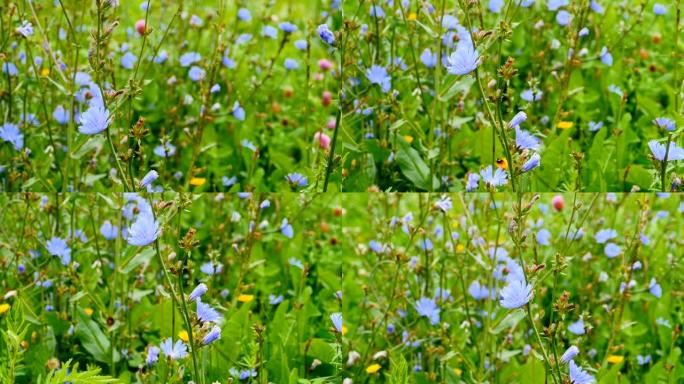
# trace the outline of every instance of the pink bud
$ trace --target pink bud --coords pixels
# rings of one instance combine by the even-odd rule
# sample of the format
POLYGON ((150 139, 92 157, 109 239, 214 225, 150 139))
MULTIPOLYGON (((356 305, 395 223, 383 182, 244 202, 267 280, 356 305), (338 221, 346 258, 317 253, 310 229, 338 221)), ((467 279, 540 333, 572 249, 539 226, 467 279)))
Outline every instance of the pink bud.
POLYGON ((336 118, 332 117, 327 121, 326 128, 332 130, 335 128, 336 124, 336 118))
POLYGON ((322 149, 328 149, 330 146, 330 142, 331 140, 329 136, 321 132, 316 132, 314 135, 314 141, 317 141, 322 149))
POLYGON ((141 19, 137 21, 136 20, 135 27, 136 30, 140 35, 144 35, 146 31, 146 29, 145 20, 141 19))
POLYGON ((555 195, 552 200, 553 207, 558 211, 561 211, 564 207, 564 199, 562 195, 555 195))
POLYGON ((332 97, 330 92, 326 90, 326 91, 323 92, 322 99, 322 105, 327 107, 328 106, 331 104, 332 97))
POLYGON ((333 67, 333 63, 326 59, 322 59, 318 61, 318 65, 321 70, 325 71, 329 70, 333 67))
POLYGON ((315 73, 314 76, 314 80, 317 81, 321 81, 325 78, 324 77, 322 73, 315 73))

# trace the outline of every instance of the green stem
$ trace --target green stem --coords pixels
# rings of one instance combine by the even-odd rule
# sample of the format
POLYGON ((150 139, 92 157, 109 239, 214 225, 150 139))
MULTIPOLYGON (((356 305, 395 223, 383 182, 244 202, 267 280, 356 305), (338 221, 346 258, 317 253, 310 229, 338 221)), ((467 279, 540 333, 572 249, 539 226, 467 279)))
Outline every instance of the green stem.
POLYGON ((529 302, 526 306, 529 321, 533 329, 535 335, 540 347, 543 356, 546 363, 548 367, 551 372, 551 376, 554 382, 554 383, 558 384, 557 378, 553 374, 553 369, 548 355, 544 347, 539 333, 531 313, 531 308, 529 302))

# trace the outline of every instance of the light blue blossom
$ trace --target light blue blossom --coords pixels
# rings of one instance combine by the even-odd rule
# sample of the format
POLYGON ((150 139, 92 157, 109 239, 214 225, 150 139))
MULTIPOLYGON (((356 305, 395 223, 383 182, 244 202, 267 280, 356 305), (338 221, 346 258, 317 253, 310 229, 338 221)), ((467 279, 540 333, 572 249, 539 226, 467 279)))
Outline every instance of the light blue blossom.
POLYGON ((296 31, 297 31, 298 27, 295 25, 289 22, 283 22, 279 24, 279 27, 283 32, 288 33, 292 33, 296 31))
POLYGON ((580 352, 578 347, 573 345, 572 345, 564 352, 560 359, 560 362, 566 364, 573 360, 575 356, 577 356, 580 352))
POLYGON ((184 67, 188 67, 193 64, 200 61, 201 60, 201 56, 199 53, 195 52, 188 52, 180 56, 179 61, 181 66, 184 67))
POLYGON ((480 173, 481 177, 485 184, 491 187, 496 187, 506 185, 508 181, 506 172, 498 168, 494 168, 490 165, 483 169, 480 173))
POLYGON ((327 24, 322 24, 317 27, 317 33, 321 39, 329 45, 334 45, 335 41, 334 33, 330 30, 327 24))
POLYGON ((0 129, 0 138, 5 142, 11 143, 15 150, 19 151, 23 149, 24 143, 24 137, 20 130, 18 125, 10 123, 4 123, 0 129))
POLYGON ((437 62, 437 55, 436 53, 432 53, 430 49, 428 48, 427 48, 421 53, 420 58, 421 62, 428 68, 432 68, 436 66, 437 62))
POLYGON ((262 33, 261 31, 262 36, 274 39, 277 38, 278 34, 278 30, 271 26, 267 25, 262 28, 262 33))
POLYGON ((58 124, 63 125, 67 125, 70 120, 70 112, 63 107, 62 105, 58 105, 53 112, 52 116, 58 124))
POLYGON ((196 82, 204 80, 206 76, 206 71, 200 67, 196 66, 192 66, 194 67, 191 67, 188 73, 188 75, 191 80, 196 82))
POLYGON ((134 65, 137 60, 137 59, 136 55, 130 52, 126 52, 120 59, 120 63, 123 68, 128 69, 130 70, 134 68, 134 65))
POLYGON ((504 308, 513 309, 521 307, 527 304, 531 299, 533 295, 532 286, 521 280, 515 280, 509 282, 501 291, 501 298, 500 303, 504 308))
POLYGON ((556 18, 556 20, 558 24, 562 26, 566 26, 569 25, 572 19, 572 15, 567 11, 563 10, 561 10, 557 13, 556 18))
POLYGON ((59 257, 62 265, 67 266, 71 261, 71 250, 64 239, 57 237, 53 237, 46 243, 46 247, 50 255, 59 257))
POLYGON ((23 21, 21 26, 16 29, 18 33, 22 35, 24 37, 29 37, 33 35, 34 31, 33 32, 33 27, 31 22, 24 20, 26 21, 23 21))
POLYGON ((667 8, 663 5, 659 3, 655 3, 653 7, 653 13, 657 16, 665 15, 667 12, 667 8))
POLYGON ((582 319, 579 319, 579 320, 575 322, 570 324, 568 327, 568 331, 576 335, 583 335, 585 332, 585 328, 584 323, 582 319))
POLYGON ((446 64, 447 71, 451 74, 458 75, 465 75, 475 70, 479 64, 479 52, 473 48, 472 44, 462 43, 464 44, 458 44, 456 51, 447 57, 446 64))
POLYGON ((479 174, 473 173, 469 173, 467 177, 466 190, 467 192, 471 192, 478 188, 480 178, 479 174))
POLYGON ((150 366, 158 361, 158 357, 160 352, 159 348, 155 346, 149 346, 148 351, 146 359, 146 363, 149 367, 150 366))
POLYGON ((527 89, 522 92, 521 91, 520 97, 524 100, 528 102, 532 102, 541 100, 543 95, 543 91, 534 91, 531 89, 527 89))
POLYGON ((130 245, 139 246, 145 246, 155 241, 159 235, 159 224, 155 219, 151 213, 141 212, 135 221, 127 231, 128 235, 126 239, 130 245))
POLYGON ((610 229, 603 229, 598 231, 595 236, 595 239, 597 243, 602 244, 611 239, 617 238, 618 234, 616 230, 608 228, 610 229))
POLYGON ((176 152, 176 147, 168 142, 166 142, 161 145, 155 147, 153 151, 155 155, 159 156, 160 157, 169 157, 173 156, 176 152))
POLYGON ((222 320, 222 316, 218 312, 208 304, 202 302, 199 297, 196 300, 197 317, 199 321, 203 322, 207 322, 216 323, 222 320))
POLYGON ((174 345, 171 338, 168 338, 159 345, 162 351, 166 357, 172 360, 176 360, 185 358, 188 354, 187 347, 179 338, 174 345))
POLYGON ((293 226, 289 223, 287 218, 283 218, 282 222, 281 223, 280 230, 281 234, 288 238, 293 238, 294 234, 293 226))
POLYGON ((208 288, 205 283, 199 283, 188 296, 188 300, 193 301, 200 298, 203 295, 208 291, 208 288))
POLYGON ((536 168, 540 165, 541 156, 537 153, 534 153, 523 165, 521 169, 523 173, 528 172, 536 168))
POLYGON ((376 65, 372 65, 370 68, 366 70, 366 76, 370 83, 380 85, 383 92, 386 93, 390 90, 391 86, 391 76, 388 75, 387 71, 384 67, 376 65))
POLYGON ((621 248, 617 244, 610 242, 605 245, 604 252, 606 256, 610 259, 611 259, 618 256, 621 252, 621 248))
POLYGON ((334 326, 337 332, 341 334, 342 332, 343 322, 343 318, 341 313, 333 313, 330 315, 330 319, 334 326))
POLYGON ((667 118, 664 117, 660 117, 653 120, 653 123, 660 128, 663 129, 667 131, 673 131, 676 129, 676 125, 674 120, 667 118))
POLYGON ((117 238, 118 234, 118 226, 112 225, 110 221, 109 220, 105 220, 100 228, 100 232, 106 240, 114 240, 117 238))
POLYGON ((593 121, 590 121, 589 124, 589 129, 592 133, 593 132, 597 131, 602 128, 604 123, 601 121, 597 123, 593 121))
POLYGON ((673 161, 684 160, 684 149, 678 147, 676 143, 670 141, 669 150, 670 151, 666 151, 666 146, 663 144, 655 140, 648 141, 648 145, 654 157, 655 158, 660 161, 664 161, 667 154, 667 161, 673 161))
POLYGON ((541 228, 536 234, 536 240, 538 244, 547 246, 550 245, 550 241, 551 233, 547 229, 541 228))
POLYGON ((596 382, 593 376, 586 372, 580 367, 575 364, 574 360, 569 361, 569 372, 570 380, 572 384, 590 384, 596 382))
POLYGON ((604 64, 609 67, 613 65, 613 59, 612 54, 608 51, 607 47, 604 46, 601 51, 600 54, 600 58, 603 64, 604 64))
POLYGON ((93 135, 101 132, 107 129, 110 123, 110 114, 108 110, 103 107, 97 106, 91 106, 80 116, 79 121, 80 124, 78 128, 80 133, 88 135, 93 135))
POLYGON ((504 5, 504 0, 489 0, 488 8, 491 12, 496 14, 500 13, 504 5))
POLYGON ((140 183, 140 187, 143 188, 147 187, 149 185, 157 179, 159 175, 157 171, 155 170, 151 170, 141 179, 140 183))
POLYGON ((239 101, 235 101, 232 109, 232 113, 233 117, 240 121, 244 121, 246 116, 245 111, 240 104, 239 101))
POLYGON ((238 18, 243 21, 251 21, 251 14, 249 10, 245 8, 240 8, 237 13, 238 18))
POLYGON ((649 283, 649 292, 654 296, 658 298, 662 298, 662 290, 661 286, 657 282, 655 278, 652 278, 649 283))
POLYGON ((423 317, 427 317, 432 325, 437 325, 440 321, 440 310, 433 299, 422 297, 415 303, 415 308, 418 314, 423 317))
POLYGON ((207 345, 219 339, 220 339, 221 333, 221 329, 218 325, 214 325, 210 331, 203 337, 202 341, 203 345, 207 345))

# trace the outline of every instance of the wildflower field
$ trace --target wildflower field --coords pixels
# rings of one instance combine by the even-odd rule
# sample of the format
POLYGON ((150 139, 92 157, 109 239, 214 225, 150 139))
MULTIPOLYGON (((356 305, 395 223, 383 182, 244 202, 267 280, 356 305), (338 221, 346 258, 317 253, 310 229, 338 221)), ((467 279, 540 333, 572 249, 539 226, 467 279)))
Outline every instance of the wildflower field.
POLYGON ((266 383, 331 382, 339 370, 341 317, 341 228, 342 208, 332 196, 319 198, 290 194, 280 196, 188 195, 168 194, 143 196, 132 194, 0 195, 3 224, 0 234, 0 260, 3 266, 1 314, 0 382, 91 383, 91 374, 110 375, 119 380, 101 380, 96 382, 187 383, 238 382, 266 383))
POLYGON ((33 2, 4 2, 2 16, 2 112, 0 178, 4 191, 134 191, 139 189, 196 191, 360 191, 373 190, 408 191, 682 191, 682 113, 684 105, 680 0, 657 1, 545 0, 401 0, 211 1, 193 2, 96 0, 89 2, 66 0, 33 2))
POLYGON ((484 194, 442 196, 416 195, 374 195, 356 200, 356 210, 348 209, 345 230, 359 240, 352 257, 345 258, 343 290, 344 323, 348 330, 344 337, 345 358, 344 375, 362 383, 679 383, 683 378, 681 326, 683 322, 681 234, 684 200, 677 196, 573 194, 551 196, 484 194))

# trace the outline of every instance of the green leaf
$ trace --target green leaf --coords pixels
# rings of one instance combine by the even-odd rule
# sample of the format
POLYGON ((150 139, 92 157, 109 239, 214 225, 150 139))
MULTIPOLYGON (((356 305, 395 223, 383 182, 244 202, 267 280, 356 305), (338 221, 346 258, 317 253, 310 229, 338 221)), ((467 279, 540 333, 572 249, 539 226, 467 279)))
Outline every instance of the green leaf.
POLYGON ((388 375, 388 384, 404 384, 408 383, 408 365, 403 355, 399 353, 398 357, 391 358, 390 369, 388 375))
POLYGON ((97 323, 90 319, 84 313, 79 312, 79 320, 75 330, 75 334, 80 340, 84 348, 98 361, 106 363, 112 360, 110 353, 114 352, 113 361, 118 362, 120 358, 118 351, 111 351, 110 349, 111 344, 97 323))
POLYGON ((489 331, 493 334, 498 334, 504 330, 511 328, 517 325, 525 316, 525 312, 522 310, 517 310, 510 313, 503 318, 494 328, 489 331))
MULTIPOLYGON (((411 147, 406 142, 400 141, 401 148, 397 153, 396 160, 402 172, 407 179, 413 183, 416 188, 423 190, 430 190, 430 170, 428 166, 417 151, 411 147)), ((432 176, 432 189, 437 189, 439 185, 436 177, 432 176)))
POLYGON ((474 84, 475 80, 472 76, 465 76, 467 77, 458 78, 454 81, 449 77, 447 77, 447 81, 453 81, 449 87, 446 92, 442 93, 437 97, 440 102, 446 102, 453 98, 457 94, 462 92, 466 92, 474 84))
POLYGON ((121 271, 127 274, 131 272, 139 266, 144 263, 148 263, 155 254, 155 250, 151 247, 147 247, 142 251, 135 255, 130 259, 124 262, 122 268, 121 266, 121 271))
POLYGON ((75 159, 79 159, 88 153, 94 150, 96 151, 100 151, 104 145, 105 139, 104 135, 96 135, 91 137, 70 156, 75 159))

